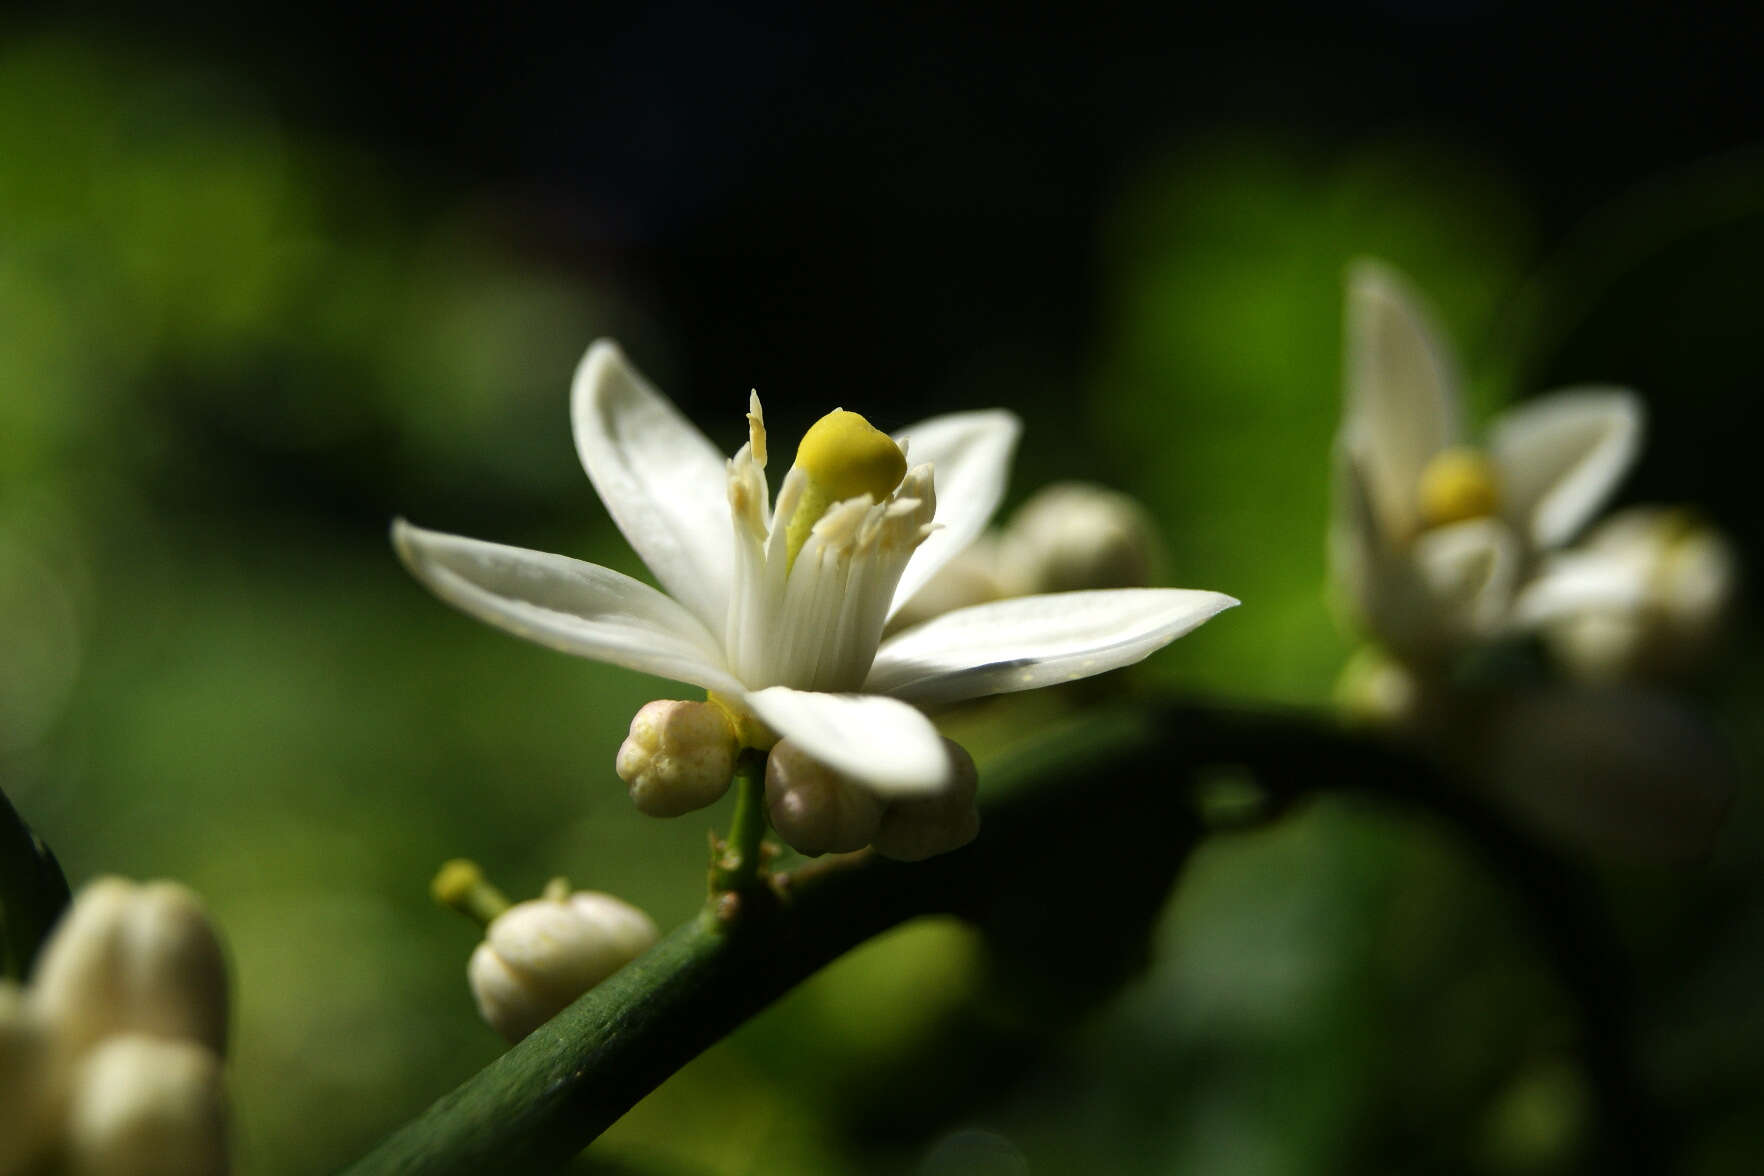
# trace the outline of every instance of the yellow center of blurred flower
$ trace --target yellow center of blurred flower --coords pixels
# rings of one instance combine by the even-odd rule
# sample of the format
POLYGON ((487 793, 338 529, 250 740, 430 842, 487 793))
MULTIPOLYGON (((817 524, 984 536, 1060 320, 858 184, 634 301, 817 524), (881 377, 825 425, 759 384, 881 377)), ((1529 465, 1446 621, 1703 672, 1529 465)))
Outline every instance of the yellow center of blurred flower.
POLYGON ((907 470, 904 452, 888 435, 873 427, 862 415, 837 408, 810 427, 799 445, 794 464, 807 475, 807 485, 787 534, 789 559, 793 560, 815 524, 832 504, 866 495, 874 502, 881 502, 898 487, 907 470))
POLYGON ((1493 515, 1499 507, 1499 490, 1494 466, 1484 454, 1468 447, 1454 447, 1442 451, 1433 458, 1422 472, 1418 489, 1419 511, 1424 525, 1432 527, 1493 515))

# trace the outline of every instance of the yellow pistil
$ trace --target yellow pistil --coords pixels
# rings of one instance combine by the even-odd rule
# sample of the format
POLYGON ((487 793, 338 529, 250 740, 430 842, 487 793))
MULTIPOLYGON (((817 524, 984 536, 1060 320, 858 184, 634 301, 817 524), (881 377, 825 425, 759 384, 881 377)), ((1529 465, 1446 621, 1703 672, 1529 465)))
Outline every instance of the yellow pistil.
POLYGON ((816 522, 836 503, 866 495, 878 503, 894 491, 906 473, 906 458, 898 445, 859 414, 837 408, 812 425, 799 444, 795 464, 808 476, 804 491, 790 523, 787 538, 788 559, 793 562, 816 522))
POLYGON ((442 866, 431 882, 431 894, 436 902, 459 912, 484 927, 509 908, 510 902, 485 876, 478 864, 468 859, 452 859, 442 866))
POLYGON ((1423 525, 1433 527, 1493 515, 1499 507, 1499 490, 1494 465, 1483 453, 1467 447, 1453 447, 1440 452, 1430 461, 1421 474, 1418 490, 1418 506, 1423 525))

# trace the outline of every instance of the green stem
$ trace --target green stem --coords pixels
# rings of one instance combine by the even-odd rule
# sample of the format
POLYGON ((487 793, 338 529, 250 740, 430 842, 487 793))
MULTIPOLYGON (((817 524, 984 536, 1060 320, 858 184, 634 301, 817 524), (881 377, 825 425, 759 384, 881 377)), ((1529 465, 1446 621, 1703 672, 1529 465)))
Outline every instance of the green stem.
POLYGON ((711 874, 712 894, 750 891, 758 886, 763 858, 762 844, 767 828, 764 794, 767 753, 750 749, 743 751, 737 762, 734 777, 735 801, 729 834, 716 855, 711 874))

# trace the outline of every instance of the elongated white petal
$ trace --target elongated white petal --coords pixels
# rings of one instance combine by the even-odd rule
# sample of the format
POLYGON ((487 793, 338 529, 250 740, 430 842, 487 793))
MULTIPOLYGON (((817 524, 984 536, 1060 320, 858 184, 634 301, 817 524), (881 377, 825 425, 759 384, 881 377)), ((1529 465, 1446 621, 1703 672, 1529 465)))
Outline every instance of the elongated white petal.
POLYGON ((933 521, 937 528, 915 551, 897 586, 889 615, 899 610, 940 568, 981 534, 997 509, 1005 490, 1009 468, 1021 430, 1021 420, 1006 410, 987 410, 934 417, 901 431, 894 439, 905 446, 909 464, 932 463, 937 507, 933 521))
POLYGON ((1646 568, 1616 554, 1596 551, 1562 553, 1551 559, 1518 596, 1514 608, 1517 621, 1527 624, 1546 622, 1588 611, 1627 611, 1641 607, 1647 599, 1649 584, 1646 568))
POLYGON ((1394 533, 1407 536, 1417 527, 1415 491, 1424 467, 1435 454, 1458 441, 1461 424, 1454 369, 1446 348, 1415 295, 1398 275, 1375 262, 1359 261, 1349 270, 1346 312, 1346 402, 1342 438, 1364 462, 1371 495, 1382 526, 1394 533))
POLYGON ((576 370, 572 396, 572 420, 576 446, 584 468, 615 523, 664 588, 708 626, 719 630, 725 620, 732 563, 726 458, 627 362, 617 345, 605 339, 593 344, 576 370))
POLYGON ((1381 533, 1362 465, 1345 445, 1336 444, 1332 472, 1334 480, 1328 536, 1329 568, 1333 590, 1338 594, 1337 603, 1351 609, 1364 623, 1374 615, 1381 597, 1380 579, 1387 575, 1393 541, 1381 533))
POLYGON ((739 693, 741 686, 724 668, 720 650, 705 625, 678 603, 653 588, 615 571, 574 559, 419 529, 398 519, 391 533, 396 550, 412 573, 442 599, 478 619, 550 648, 713 690, 739 693))
POLYGON ((861 783, 885 798, 928 796, 939 792, 952 780, 954 770, 943 741, 930 720, 906 702, 870 694, 828 694, 773 687, 747 695, 744 702, 766 724, 816 760, 861 783))
POLYGON ((1584 388, 1550 394, 1501 416, 1491 431, 1490 446, 1500 473, 1507 517, 1539 547, 1556 547, 1571 538, 1600 508, 1634 461, 1642 440, 1643 410, 1634 395, 1624 390, 1584 388))
POLYGON ((888 639, 879 651, 865 689, 926 703, 941 703, 1077 680, 1136 662, 1238 602, 1217 592, 1175 589, 1118 589, 1049 594, 987 603, 951 612, 888 639))

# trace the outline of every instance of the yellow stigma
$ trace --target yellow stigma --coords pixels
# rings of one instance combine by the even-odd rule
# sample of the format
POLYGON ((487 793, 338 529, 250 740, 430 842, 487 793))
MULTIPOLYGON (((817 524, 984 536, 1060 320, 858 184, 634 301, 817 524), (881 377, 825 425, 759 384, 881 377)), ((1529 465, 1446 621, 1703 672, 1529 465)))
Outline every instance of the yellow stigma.
POLYGON ((1418 491, 1419 510, 1424 526, 1440 526, 1465 520, 1493 515, 1499 507, 1499 491, 1494 466, 1484 454, 1468 447, 1454 447, 1442 451, 1430 461, 1421 474, 1418 491))
POLYGON ((881 503, 900 483, 906 472, 906 456, 889 436, 873 427, 862 415, 837 408, 812 425, 798 446, 795 463, 807 476, 808 482, 787 534, 789 558, 792 562, 816 523, 832 504, 865 495, 881 503))
POLYGON ((440 904, 460 912, 485 927, 510 906, 508 899, 488 881, 477 863, 466 859, 452 859, 444 864, 431 882, 431 896, 440 904))
POLYGON ((465 859, 451 859, 442 866, 431 883, 431 894, 435 901, 441 905, 453 907, 463 902, 468 894, 485 882, 484 874, 476 862, 465 859))
POLYGON ((898 486, 906 471, 905 457, 898 445, 859 414, 837 408, 812 425, 800 442, 795 460, 831 503, 867 494, 879 502, 898 486))

